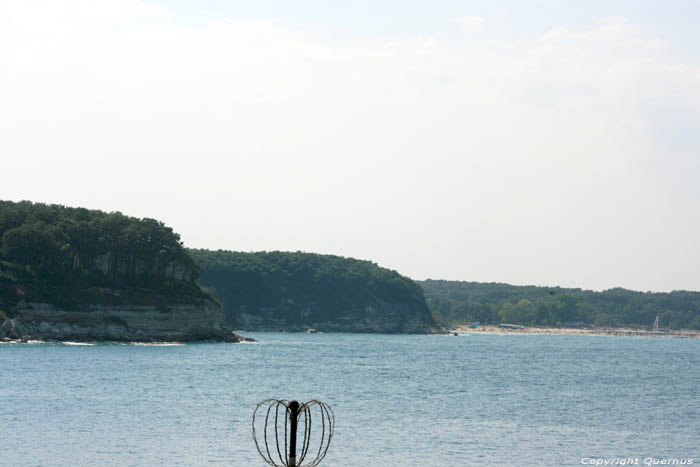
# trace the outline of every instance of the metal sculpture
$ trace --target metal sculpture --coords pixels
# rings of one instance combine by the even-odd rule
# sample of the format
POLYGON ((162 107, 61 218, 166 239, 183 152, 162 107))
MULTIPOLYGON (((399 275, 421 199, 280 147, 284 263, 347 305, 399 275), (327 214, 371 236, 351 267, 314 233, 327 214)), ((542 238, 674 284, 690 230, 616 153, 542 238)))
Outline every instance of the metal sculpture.
POLYGON ((333 435, 335 420, 333 410, 326 404, 317 400, 312 400, 302 404, 295 401, 268 399, 260 402, 254 411, 252 424, 254 441, 259 454, 270 465, 277 467, 317 467, 326 455, 333 435), (301 449, 297 458, 297 428, 303 424, 303 430, 301 437, 301 449), (320 436, 312 437, 312 419, 315 424, 316 430, 320 431, 320 436), (261 431, 264 450, 262 448, 257 436, 261 431), (265 412, 264 425, 261 418, 255 418, 265 412), (271 442, 274 431, 274 446, 271 442), (257 428, 262 430, 256 430, 256 419, 259 426, 257 428))

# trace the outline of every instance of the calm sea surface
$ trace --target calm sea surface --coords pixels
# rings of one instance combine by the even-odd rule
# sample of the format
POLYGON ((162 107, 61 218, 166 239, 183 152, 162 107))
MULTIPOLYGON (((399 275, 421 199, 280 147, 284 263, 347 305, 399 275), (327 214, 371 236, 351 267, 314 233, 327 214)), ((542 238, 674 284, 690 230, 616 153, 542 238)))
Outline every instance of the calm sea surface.
POLYGON ((336 415, 336 431, 324 466, 581 465, 582 458, 644 457, 700 460, 700 340, 653 339, 614 337, 521 335, 419 336, 247 333, 262 344, 199 344, 172 346, 119 345, 0 344, 0 466, 204 465, 263 466, 251 437, 251 415, 258 401, 267 398, 319 399, 330 403, 336 415))

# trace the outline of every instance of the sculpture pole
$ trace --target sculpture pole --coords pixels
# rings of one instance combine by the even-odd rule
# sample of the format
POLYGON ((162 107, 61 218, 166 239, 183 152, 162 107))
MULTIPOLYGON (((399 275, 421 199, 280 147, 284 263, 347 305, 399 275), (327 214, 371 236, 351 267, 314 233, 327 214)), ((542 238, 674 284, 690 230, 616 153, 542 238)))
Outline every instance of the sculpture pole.
POLYGON ((289 464, 290 467, 296 467, 296 440, 298 416, 299 404, 296 400, 292 400, 289 405, 290 415, 290 431, 289 464))

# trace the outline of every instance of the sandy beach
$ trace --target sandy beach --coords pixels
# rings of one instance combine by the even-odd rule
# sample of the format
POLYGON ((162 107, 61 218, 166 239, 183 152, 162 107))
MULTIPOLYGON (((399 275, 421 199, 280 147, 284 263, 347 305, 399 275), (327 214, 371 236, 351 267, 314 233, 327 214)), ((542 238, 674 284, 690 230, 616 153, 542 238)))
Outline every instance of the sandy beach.
POLYGON ((466 325, 462 325, 447 329, 448 332, 460 334, 467 333, 472 334, 483 333, 506 334, 550 334, 573 335, 616 336, 649 337, 684 338, 700 338, 700 331, 694 330, 673 330, 652 332, 654 331, 626 328, 559 328, 524 326, 516 329, 512 328, 503 328, 499 325, 481 325, 477 327, 466 325))

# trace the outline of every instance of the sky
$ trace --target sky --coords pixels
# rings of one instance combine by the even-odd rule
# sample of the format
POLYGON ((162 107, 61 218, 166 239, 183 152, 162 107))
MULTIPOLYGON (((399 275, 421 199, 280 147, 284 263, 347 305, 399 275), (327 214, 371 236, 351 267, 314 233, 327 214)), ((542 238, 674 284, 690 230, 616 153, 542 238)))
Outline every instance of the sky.
POLYGON ((604 289, 619 287, 645 291, 700 290, 700 5, 697 1, 651 2, 639 1, 208 1, 143 2, 138 0, 70 1, 0 0, 0 198, 79 206, 159 219, 179 232, 187 247, 244 251, 275 250, 306 251, 368 259, 410 277, 604 289))

